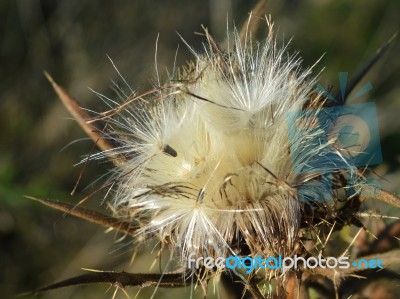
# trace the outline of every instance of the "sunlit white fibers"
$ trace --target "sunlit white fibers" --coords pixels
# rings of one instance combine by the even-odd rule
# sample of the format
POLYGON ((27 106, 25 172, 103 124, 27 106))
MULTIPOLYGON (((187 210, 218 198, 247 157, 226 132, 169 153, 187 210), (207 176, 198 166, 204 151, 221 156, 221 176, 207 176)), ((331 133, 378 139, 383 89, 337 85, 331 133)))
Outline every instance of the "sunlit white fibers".
MULTIPOLYGON (((305 129, 289 142, 287 117, 288 113, 302 110, 315 94, 313 90, 314 78, 309 78, 311 69, 302 70, 298 56, 289 54, 285 45, 282 49, 277 45, 271 31, 264 42, 254 42, 249 37, 242 41, 236 31, 228 39, 228 48, 224 53, 211 42, 204 45, 204 54, 194 52, 195 60, 190 66, 181 70, 179 77, 156 88, 146 96, 139 97, 118 112, 110 122, 107 138, 113 139, 118 146, 110 154, 124 157, 112 177, 116 182, 113 189, 115 210, 129 211, 130 217, 141 224, 137 234, 147 238, 157 238, 164 243, 172 244, 176 254, 184 259, 191 253, 201 256, 225 256, 246 251, 253 255, 290 255, 297 241, 301 220, 302 203, 298 196, 300 187, 308 180, 300 178, 298 170, 320 155, 335 153, 328 141, 315 147, 304 149, 304 144, 318 137, 324 130, 305 129)), ((321 174, 330 173, 337 166, 334 158, 332 165, 315 166, 315 172, 321 174)), ((312 114, 317 115, 319 110, 314 108, 312 114)))

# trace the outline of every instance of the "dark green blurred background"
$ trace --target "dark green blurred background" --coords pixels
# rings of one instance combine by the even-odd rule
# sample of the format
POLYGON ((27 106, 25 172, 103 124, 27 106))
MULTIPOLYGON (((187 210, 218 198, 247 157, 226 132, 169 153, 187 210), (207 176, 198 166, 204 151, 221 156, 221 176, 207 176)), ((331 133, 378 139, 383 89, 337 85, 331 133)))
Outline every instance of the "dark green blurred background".
MULTIPOLYGON (((217 40, 223 41, 227 17, 240 26, 257 1, 222 0, 196 1, 173 0, 165 1, 134 1, 0 0, 0 245, 0 298, 6 298, 70 276, 83 273, 80 268, 109 270, 148 271, 152 258, 141 258, 130 267, 130 247, 129 239, 115 245, 113 234, 71 217, 63 217, 57 212, 24 198, 24 195, 75 202, 93 190, 92 183, 112 165, 105 163, 98 165, 90 164, 84 173, 75 196, 69 194, 78 178, 81 168, 72 166, 92 149, 92 142, 82 139, 86 137, 58 100, 42 73, 46 70, 86 107, 99 111, 99 101, 88 87, 112 97, 111 80, 120 81, 107 56, 111 57, 121 72, 134 89, 142 90, 150 86, 154 79, 154 56, 157 34, 160 33, 158 44, 158 61, 160 70, 172 68, 177 45, 180 45, 176 64, 181 65, 191 57, 176 32, 197 50, 201 51, 201 37, 193 33, 201 31, 201 23, 207 27, 217 40)), ((305 66, 310 66, 325 53, 324 57, 315 70, 326 68, 321 75, 321 84, 338 86, 337 71, 347 71, 352 74, 383 44, 400 28, 400 1, 364 0, 269 1, 266 13, 271 14, 280 38, 293 38, 290 49, 301 51, 305 66)), ((400 138, 400 91, 399 44, 397 40, 384 58, 367 77, 375 88, 367 97, 377 102, 384 162, 377 170, 388 180, 382 183, 391 191, 400 191, 399 156, 400 138)), ((50 292, 42 298, 111 298, 114 290, 105 286, 79 287, 50 292)), ((190 292, 164 291, 159 291, 159 297, 188 298, 190 292)), ((86 203, 88 207, 99 208, 103 197, 99 196, 86 203)), ((148 298, 151 291, 141 291, 138 298, 148 298)), ((128 289, 133 299, 138 289, 128 289)), ((120 291, 117 298, 126 298, 120 291)))

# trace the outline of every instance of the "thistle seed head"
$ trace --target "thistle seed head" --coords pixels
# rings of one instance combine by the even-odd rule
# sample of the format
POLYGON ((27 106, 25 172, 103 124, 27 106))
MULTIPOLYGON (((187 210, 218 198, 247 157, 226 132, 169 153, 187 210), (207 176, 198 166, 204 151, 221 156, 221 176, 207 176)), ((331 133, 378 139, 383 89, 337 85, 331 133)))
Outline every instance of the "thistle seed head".
POLYGON ((355 176, 354 168, 333 144, 332 140, 322 138, 326 132, 325 128, 313 125, 313 120, 319 116, 325 100, 314 90, 315 78, 311 76, 311 68, 303 70, 298 54, 290 54, 286 45, 278 46, 270 25, 269 33, 264 42, 253 41, 250 32, 242 39, 237 31, 227 37, 226 49, 222 50, 205 30, 206 41, 203 54, 192 50, 195 60, 181 69, 164 84, 160 84, 144 94, 133 94, 122 105, 109 101, 111 110, 99 114, 97 120, 104 119, 109 123, 104 137, 117 146, 91 158, 113 157, 118 167, 113 171, 111 192, 115 209, 125 219, 135 221, 139 226, 137 234, 143 239, 157 239, 163 244, 170 244, 175 254, 185 261, 191 252, 198 256, 224 257, 235 254, 258 255, 293 255, 300 236, 305 201, 325 209, 337 204, 324 196, 328 185, 325 176, 346 166, 351 176, 355 176), (293 114, 300 114, 306 120, 301 124, 288 121, 293 114), (299 125, 303 126, 301 132, 295 128, 299 125))

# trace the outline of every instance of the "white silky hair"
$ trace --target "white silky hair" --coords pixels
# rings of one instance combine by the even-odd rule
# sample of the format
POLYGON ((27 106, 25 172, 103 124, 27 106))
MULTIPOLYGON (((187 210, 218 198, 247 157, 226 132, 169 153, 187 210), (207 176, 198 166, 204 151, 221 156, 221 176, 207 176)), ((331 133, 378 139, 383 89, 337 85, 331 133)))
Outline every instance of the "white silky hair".
MULTIPOLYGON (((255 42, 248 36, 243 43, 235 30, 229 38, 227 51, 222 52, 211 43, 205 44, 205 53, 194 53, 195 60, 189 68, 182 69, 177 79, 155 87, 153 91, 144 96, 134 96, 129 105, 120 104, 122 108, 111 118, 105 137, 118 144, 116 148, 91 157, 95 159, 107 156, 124 157, 114 171, 112 179, 115 211, 126 210, 130 217, 141 224, 137 235, 146 238, 157 238, 162 244, 171 243, 176 254, 184 261, 190 253, 200 256, 224 257, 241 253, 241 248, 246 247, 251 255, 290 255, 297 241, 302 217, 302 202, 298 195, 301 186, 310 197, 325 193, 326 185, 308 187, 306 179, 299 179, 301 170, 316 157, 330 153, 336 155, 331 164, 314 165, 314 172, 320 175, 329 174, 344 160, 331 146, 332 140, 312 147, 306 145, 325 133, 323 129, 306 129, 298 133, 287 120, 290 113, 301 112, 314 93, 315 78, 311 77, 311 68, 302 71, 301 61, 297 54, 289 54, 287 46, 278 47, 272 33, 268 35, 264 42, 255 42), (289 132, 293 133, 294 138, 289 138, 289 132)), ((318 107, 307 114, 317 117, 320 110, 318 107)))

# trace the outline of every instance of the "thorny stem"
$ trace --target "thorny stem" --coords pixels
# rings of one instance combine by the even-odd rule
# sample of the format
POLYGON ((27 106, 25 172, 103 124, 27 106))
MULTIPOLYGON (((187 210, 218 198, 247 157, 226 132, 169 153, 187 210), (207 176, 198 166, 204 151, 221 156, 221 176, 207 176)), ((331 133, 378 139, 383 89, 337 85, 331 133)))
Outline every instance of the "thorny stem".
POLYGON ((124 272, 99 271, 78 276, 41 288, 29 293, 30 294, 34 294, 64 287, 87 284, 102 283, 110 283, 119 287, 120 288, 124 288, 127 286, 135 286, 146 287, 157 286, 165 288, 173 288, 182 287, 191 284, 191 279, 188 274, 186 276, 181 273, 170 273, 164 274, 160 282, 160 274, 143 274, 141 273, 135 274, 124 272))
POLYGON ((39 202, 42 204, 63 212, 69 215, 73 215, 74 216, 82 219, 108 228, 112 228, 119 232, 121 232, 134 237, 137 229, 132 223, 120 221, 119 219, 97 212, 87 209, 73 205, 52 200, 48 200, 33 198, 35 197, 25 196, 28 198, 39 202))

